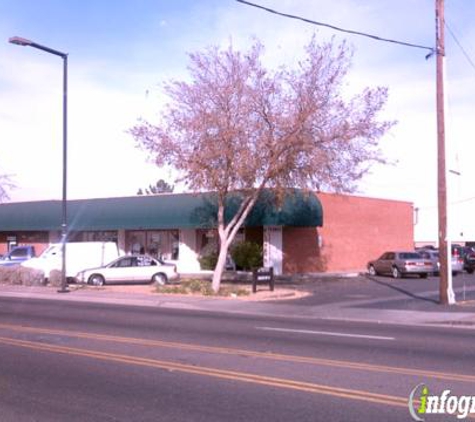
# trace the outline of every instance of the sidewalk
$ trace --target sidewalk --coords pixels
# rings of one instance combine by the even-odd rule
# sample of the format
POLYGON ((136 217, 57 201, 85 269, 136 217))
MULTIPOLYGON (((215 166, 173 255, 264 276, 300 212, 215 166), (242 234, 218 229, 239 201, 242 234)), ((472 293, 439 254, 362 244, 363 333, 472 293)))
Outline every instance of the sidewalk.
POLYGON ((5 297, 46 300, 59 300, 66 301, 154 307, 172 309, 182 309, 200 311, 299 318, 310 318, 332 320, 361 321, 376 323, 387 323, 409 325, 446 325, 475 329, 475 300, 451 306, 432 304, 429 311, 426 304, 422 304, 417 310, 417 304, 411 303, 411 307, 403 309, 393 309, 381 306, 381 300, 348 300, 329 304, 309 305, 302 305, 301 285, 293 292, 288 289, 277 286, 275 292, 263 294, 258 292, 257 297, 237 298, 222 298, 187 295, 178 295, 151 293, 153 288, 149 286, 125 286, 121 289, 113 289, 117 286, 108 286, 104 288, 78 288, 72 284, 69 293, 58 293, 55 287, 35 287, 0 285, 0 297, 5 297))

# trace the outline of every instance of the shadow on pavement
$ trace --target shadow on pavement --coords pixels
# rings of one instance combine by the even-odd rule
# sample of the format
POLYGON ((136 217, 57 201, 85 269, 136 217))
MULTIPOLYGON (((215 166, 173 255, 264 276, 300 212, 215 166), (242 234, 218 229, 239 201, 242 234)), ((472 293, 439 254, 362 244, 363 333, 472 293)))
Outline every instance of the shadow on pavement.
POLYGON ((376 279, 370 276, 366 277, 371 281, 375 283, 389 288, 405 295, 414 299, 415 299, 432 303, 439 304, 438 300, 419 295, 402 288, 376 279))

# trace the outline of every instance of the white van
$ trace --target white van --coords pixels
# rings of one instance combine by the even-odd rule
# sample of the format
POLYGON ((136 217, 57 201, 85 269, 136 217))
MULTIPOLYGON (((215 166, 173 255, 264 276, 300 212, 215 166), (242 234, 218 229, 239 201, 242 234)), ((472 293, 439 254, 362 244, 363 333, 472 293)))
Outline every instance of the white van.
MULTIPOLYGON (((110 262, 119 257, 119 250, 116 242, 70 242, 66 243, 66 277, 73 280, 79 272, 89 268, 100 267, 110 262)), ((46 279, 52 270, 61 270, 62 266, 62 246, 59 242, 58 244, 51 244, 40 256, 24 261, 21 266, 43 270, 46 279)))

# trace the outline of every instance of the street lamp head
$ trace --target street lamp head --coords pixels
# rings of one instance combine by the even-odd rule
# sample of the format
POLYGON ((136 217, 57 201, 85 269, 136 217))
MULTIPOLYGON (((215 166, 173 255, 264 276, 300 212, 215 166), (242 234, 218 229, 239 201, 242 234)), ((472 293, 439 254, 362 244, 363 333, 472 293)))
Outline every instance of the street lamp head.
POLYGON ((59 56, 64 59, 63 60, 67 61, 67 53, 65 53, 37 43, 33 41, 23 38, 16 36, 9 38, 10 43, 22 46, 29 46, 37 49, 42 50, 55 55, 59 56))
POLYGON ((33 44, 33 42, 27 39, 16 36, 9 38, 9 41, 10 43, 22 46, 29 46, 33 44))

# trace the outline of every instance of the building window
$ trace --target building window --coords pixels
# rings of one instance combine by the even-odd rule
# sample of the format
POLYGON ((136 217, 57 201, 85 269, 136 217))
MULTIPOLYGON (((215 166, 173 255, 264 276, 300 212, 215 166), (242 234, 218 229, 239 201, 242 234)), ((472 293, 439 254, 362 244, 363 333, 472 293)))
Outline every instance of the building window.
POLYGON ((145 253, 153 257, 168 260, 178 260, 179 254, 179 230, 149 230, 143 231, 135 230, 126 232, 126 249, 127 253, 136 254, 143 254, 145 253))

